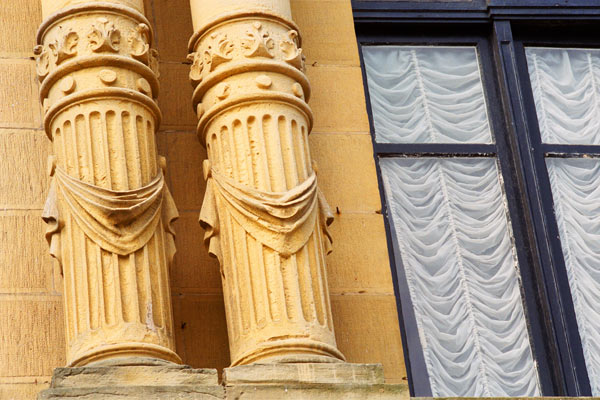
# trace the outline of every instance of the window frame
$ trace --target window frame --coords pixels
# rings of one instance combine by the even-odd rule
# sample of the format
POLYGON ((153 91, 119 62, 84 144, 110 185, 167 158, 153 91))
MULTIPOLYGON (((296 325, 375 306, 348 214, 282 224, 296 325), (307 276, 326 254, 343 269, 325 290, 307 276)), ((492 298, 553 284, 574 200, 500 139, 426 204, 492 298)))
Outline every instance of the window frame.
POLYGON ((565 34, 600 21, 600 0, 489 0, 489 5, 483 0, 447 2, 383 1, 352 0, 361 66, 374 153, 401 329, 407 373, 411 396, 431 396, 431 391, 405 275, 383 185, 379 158, 397 155, 442 156, 470 155, 474 152, 483 155, 495 155, 501 172, 521 275, 523 300, 534 358, 537 363, 542 396, 591 396, 591 391, 556 222, 544 151, 552 151, 563 155, 590 154, 600 157, 600 146, 542 145, 525 56, 524 46, 581 47, 600 47, 600 36, 589 35, 585 40, 565 34), (468 45, 476 42, 490 121, 495 141, 493 145, 397 144, 376 143, 372 112, 362 51, 362 45, 468 45), (498 152, 488 152, 490 147, 497 146, 498 152))

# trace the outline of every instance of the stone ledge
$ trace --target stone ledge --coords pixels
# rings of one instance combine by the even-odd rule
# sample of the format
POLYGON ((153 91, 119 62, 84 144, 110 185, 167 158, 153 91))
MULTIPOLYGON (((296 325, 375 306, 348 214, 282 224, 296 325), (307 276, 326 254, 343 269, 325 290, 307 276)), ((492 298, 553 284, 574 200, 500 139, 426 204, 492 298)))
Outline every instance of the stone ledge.
POLYGON ((67 388, 49 389, 40 393, 37 400, 109 400, 184 400, 220 400, 224 399, 224 389, 220 386, 134 386, 130 387, 109 387, 67 388))
POLYGON ((102 400, 176 400, 180 399, 197 400, 375 400, 409 399, 408 385, 385 385, 381 364, 324 363, 320 364, 258 364, 225 369, 223 386, 218 383, 217 372, 213 369, 194 369, 190 367, 151 359, 129 359, 76 368, 57 368, 53 375, 51 387, 39 394, 38 400, 102 400))
POLYGON ((224 388, 219 383, 216 369, 194 369, 188 366, 152 359, 142 359, 132 358, 113 362, 105 362, 86 367, 66 368, 57 368, 54 372, 50 389, 44 391, 39 394, 38 400, 79 399, 93 400, 108 399, 156 400, 177 399, 204 400, 224 399, 224 388))
POLYGON ((296 384, 294 385, 238 385, 226 386, 226 399, 229 400, 390 400, 409 399, 409 391, 407 385, 395 385, 373 384, 368 385, 354 384, 296 384))
POLYGON ((290 363, 288 364, 258 364, 234 367, 225 369, 223 377, 226 395, 225 399, 232 400, 360 400, 378 400, 409 399, 408 385, 385 385, 382 366, 377 364, 323 363, 290 363))
POLYGON ((384 383, 384 376, 381 364, 354 364, 353 363, 298 363, 276 364, 256 364, 225 368, 223 375, 223 381, 226 386, 244 384, 258 385, 273 384, 348 384, 371 385, 384 383))
POLYGON ((213 369, 194 369, 188 366, 175 364, 162 366, 134 366, 100 367, 58 368, 54 371, 51 388, 80 388, 105 386, 109 387, 120 386, 164 386, 219 385, 217 371, 213 369))

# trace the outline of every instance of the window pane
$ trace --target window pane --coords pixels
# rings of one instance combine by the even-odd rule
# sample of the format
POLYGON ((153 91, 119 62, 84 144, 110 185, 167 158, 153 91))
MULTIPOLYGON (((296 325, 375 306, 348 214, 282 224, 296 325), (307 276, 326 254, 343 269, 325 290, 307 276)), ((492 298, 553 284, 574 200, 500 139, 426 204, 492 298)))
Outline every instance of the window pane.
POLYGON ((579 144, 596 145, 600 144, 600 51, 587 49, 530 48, 526 48, 526 53, 530 78, 532 86, 542 141, 546 143, 561 144, 579 144))
POLYGON ((418 47, 396 46, 364 46, 363 51, 376 137, 377 142, 385 143, 492 143, 492 139, 476 49, 475 47, 418 47))
POLYGON ((522 302, 516 257, 496 160, 491 158, 463 158, 451 159, 429 158, 395 158, 381 160, 384 184, 403 262, 431 384, 432 392, 435 397, 446 396, 536 396, 540 394, 536 366, 533 359, 522 302))
POLYGON ((557 222, 574 306, 593 396, 600 396, 600 232, 600 159, 557 159, 553 158, 546 160, 550 178, 557 222))

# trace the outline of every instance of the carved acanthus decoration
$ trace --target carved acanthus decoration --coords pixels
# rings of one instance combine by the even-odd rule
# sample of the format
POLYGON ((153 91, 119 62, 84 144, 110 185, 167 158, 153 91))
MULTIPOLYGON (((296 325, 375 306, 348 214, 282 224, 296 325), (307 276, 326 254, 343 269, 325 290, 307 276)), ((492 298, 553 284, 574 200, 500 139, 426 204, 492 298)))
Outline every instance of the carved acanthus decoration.
POLYGON ((198 134, 207 149, 208 158, 203 165, 207 186, 200 217, 209 253, 217 257, 221 263, 232 365, 260 362, 334 362, 344 358, 336 346, 326 276, 325 255, 331 248, 328 226, 332 221, 332 215, 317 185, 317 178, 308 147, 308 138, 312 125, 312 113, 307 103, 311 91, 306 76, 302 73, 304 59, 296 26, 285 14, 287 0, 269 2, 284 5, 281 10, 265 11, 263 0, 227 1, 233 9, 224 11, 222 0, 192 0, 192 7, 210 10, 212 4, 223 14, 212 16, 197 12, 195 25, 205 27, 190 40, 191 81, 195 87, 193 101, 199 118, 198 134), (222 55, 215 56, 215 49, 222 55))
POLYGON ((190 71, 190 78, 193 84, 196 84, 202 81, 206 75, 215 70, 221 64, 231 61, 233 58, 232 53, 234 49, 234 44, 229 40, 225 34, 214 34, 210 36, 210 41, 206 47, 202 52, 195 52, 188 55, 188 60, 192 62, 192 65, 190 71))
POLYGON ((137 25, 136 27, 131 30, 128 40, 131 48, 131 53, 132 57, 142 62, 147 65, 151 64, 150 63, 150 52, 149 37, 150 29, 148 25, 142 23, 137 25))
POLYGON ((106 18, 102 17, 97 19, 96 23, 92 25, 91 30, 87 35, 91 49, 95 52, 102 52, 106 51, 111 52, 119 52, 119 46, 121 38, 121 34, 119 30, 115 28, 114 24, 106 18))
POLYGON ((50 70, 50 52, 45 47, 41 45, 37 45, 34 49, 34 54, 36 62, 36 72, 40 81, 44 78, 49 74, 50 70))
POLYGON ((204 54, 199 52, 193 52, 186 57, 192 63, 189 76, 191 81, 194 86, 201 82, 205 74, 204 72, 205 68, 204 59, 204 54))
POLYGON ((210 43, 206 52, 208 68, 210 72, 214 71, 218 66, 224 63, 232 60, 232 52, 234 47, 233 43, 229 41, 226 34, 212 34, 211 37, 212 42, 210 43))
POLYGON ((161 77, 160 76, 159 63, 159 54, 157 50, 151 48, 150 53, 150 57, 149 66, 157 78, 161 77))
POLYGON ((158 51, 151 48, 149 43, 150 39, 150 29, 148 25, 144 23, 142 23, 131 29, 128 41, 131 49, 130 53, 132 57, 150 67, 156 76, 159 77, 159 68, 158 51))
POLYGON ((77 55, 77 47, 79 39, 79 35, 75 32, 69 30, 66 32, 62 32, 62 29, 56 40, 48 45, 51 50, 55 60, 55 65, 60 65, 64 61, 77 55))
MULTIPOLYGON (((50 244, 50 252, 60 263, 64 277, 67 359, 70 365, 79 366, 102 360, 129 357, 145 357, 181 362, 174 350, 172 311, 168 272, 175 250, 172 223, 177 217, 177 211, 163 177, 166 164, 157 153, 155 134, 160 122, 160 111, 154 99, 158 94, 158 62, 156 50, 152 49, 152 33, 147 20, 142 14, 129 6, 131 1, 79 3, 48 16, 38 32, 38 44, 35 49, 46 133, 52 141, 54 154, 50 161, 51 186, 43 215, 48 227, 46 236, 50 244), (121 32, 129 32, 127 40, 121 43, 121 32)), ((41 0, 54 6, 56 0, 41 0)))
POLYGON ((285 61, 289 63, 297 68, 303 72, 305 68, 305 57, 302 52, 302 49, 298 47, 297 41, 298 37, 298 32, 294 30, 290 30, 287 34, 288 35, 288 39, 282 41, 280 45, 281 49, 285 56, 285 61))
POLYGON ((269 31, 265 30, 262 23, 257 21, 252 24, 251 28, 246 31, 246 37, 241 42, 242 47, 246 50, 245 55, 248 57, 262 57, 273 58, 274 56, 272 51, 275 46, 275 42, 269 31))

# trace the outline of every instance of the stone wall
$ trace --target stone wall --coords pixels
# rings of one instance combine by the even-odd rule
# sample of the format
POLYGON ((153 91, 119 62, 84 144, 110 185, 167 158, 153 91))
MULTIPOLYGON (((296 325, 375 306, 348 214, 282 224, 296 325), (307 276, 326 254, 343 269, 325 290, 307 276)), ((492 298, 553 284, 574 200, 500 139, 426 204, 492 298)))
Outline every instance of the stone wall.
MULTIPOLYGON (((310 139, 312 154, 318 165, 320 185, 337 217, 333 227, 334 251, 327 259, 334 322, 338 346, 350 363, 383 363, 387 383, 402 383, 405 373, 399 329, 374 163, 361 74, 349 0, 292 0, 294 18, 303 33, 308 75, 314 92, 310 104, 315 114, 315 127, 310 139)), ((43 234, 45 228, 40 216, 48 188, 47 166, 50 144, 41 126, 41 115, 32 49, 41 17, 39 0, 2 0, 0 8, 0 399, 33 399, 36 393, 47 386, 53 369, 65 363, 64 335, 62 307, 62 276, 49 255, 43 234)), ((205 182, 202 176, 202 162, 206 155, 195 134, 196 118, 191 106, 192 89, 188 81, 187 41, 192 32, 188 0, 146 0, 146 13, 154 26, 161 58, 161 93, 159 101, 164 117, 157 140, 160 153, 168 158, 168 182, 182 217, 176 225, 178 251, 171 274, 177 352, 185 362, 195 367, 211 367, 221 370, 229 364, 228 341, 218 263, 207 255, 201 241, 203 233, 197 221, 204 193, 205 182)))

